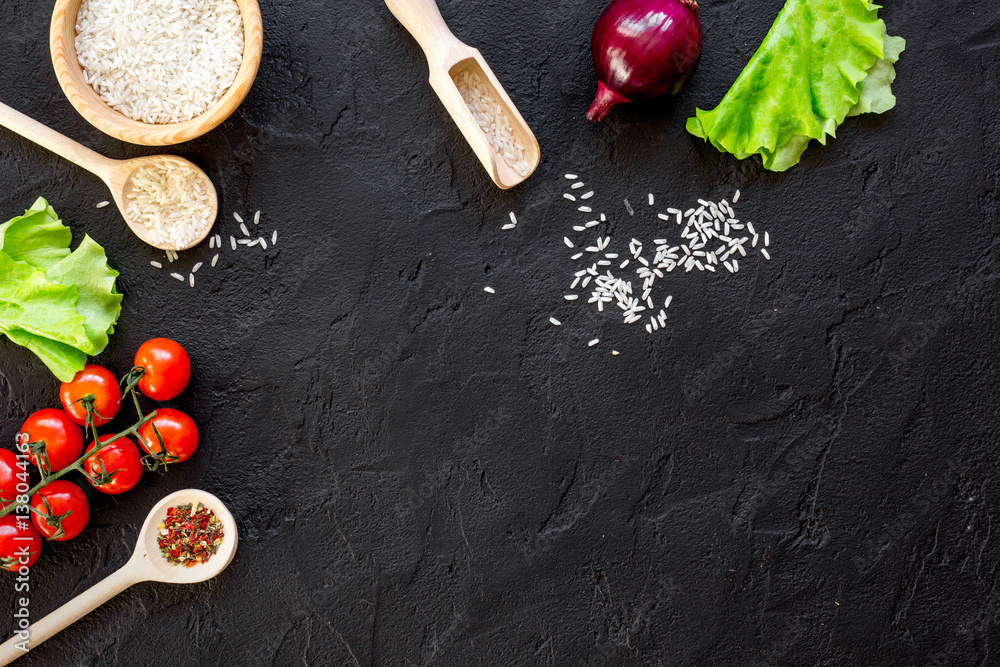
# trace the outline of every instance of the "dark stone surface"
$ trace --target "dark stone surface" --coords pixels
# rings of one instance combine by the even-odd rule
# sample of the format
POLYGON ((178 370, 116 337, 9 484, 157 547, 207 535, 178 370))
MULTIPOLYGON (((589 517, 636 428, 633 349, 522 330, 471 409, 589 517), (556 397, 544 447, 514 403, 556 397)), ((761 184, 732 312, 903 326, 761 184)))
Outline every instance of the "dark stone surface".
MULTIPOLYGON (((6 132, 0 132, 0 218, 11 217, 43 194, 75 229, 105 244, 126 296, 120 327, 99 362, 124 373, 142 340, 165 334, 187 346, 196 369, 191 387, 177 402, 201 426, 202 444, 194 459, 120 497, 94 497, 91 526, 72 543, 49 545, 32 574, 31 611, 38 618, 124 564, 148 508, 169 491, 196 485, 217 494, 232 508, 242 531, 237 559, 217 581, 190 587, 137 585, 20 661, 34 665, 293 665, 691 665, 997 665, 1000 551, 989 508, 997 503, 997 337, 1000 9, 994 2, 897 0, 882 11, 892 32, 908 39, 895 88, 900 104, 885 116, 850 119, 828 147, 810 147, 801 165, 780 176, 720 155, 683 132, 694 106, 714 106, 750 56, 782 4, 780 0, 702 2, 705 54, 679 97, 616 111, 598 127, 583 119, 594 89, 588 33, 604 2, 445 2, 441 9, 458 36, 479 47, 537 132, 545 162, 529 183, 508 193, 494 189, 429 88, 422 54, 380 2, 264 2, 266 54, 258 81, 242 109, 218 130, 176 150, 208 169, 221 194, 220 232, 234 233, 231 211, 263 210, 263 229, 281 233, 275 249, 228 251, 189 288, 148 266, 157 255, 131 235, 113 209, 93 209, 107 194, 97 179, 6 132), (666 332, 655 337, 562 299, 571 269, 561 238, 578 216, 562 198, 565 171, 577 171, 598 190, 597 205, 614 214, 613 238, 655 238, 656 222, 645 206, 631 219, 617 202, 655 191, 665 206, 744 189, 740 213, 772 232, 774 262, 747 261, 741 274, 670 276, 674 300, 666 332), (514 233, 498 231, 510 209, 522 219, 514 233)), ((57 87, 47 54, 48 4, 14 1, 0 9, 2 100, 115 158, 151 152, 106 138, 78 117, 57 87)), ((0 441, 9 445, 27 413, 57 403, 57 384, 30 354, 2 340, 0 347, 0 441)), ((0 630, 8 632, 14 592, 0 586, 0 630)), ((215 254, 205 244, 179 260, 184 269, 215 254)))

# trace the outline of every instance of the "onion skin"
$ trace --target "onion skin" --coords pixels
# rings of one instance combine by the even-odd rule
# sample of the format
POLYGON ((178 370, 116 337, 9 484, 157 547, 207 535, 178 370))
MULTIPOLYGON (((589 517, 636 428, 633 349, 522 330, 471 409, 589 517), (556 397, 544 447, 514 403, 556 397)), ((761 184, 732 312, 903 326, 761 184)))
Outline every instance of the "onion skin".
POLYGON ((694 68, 702 48, 702 35, 696 0, 612 0, 598 19, 592 35, 592 55, 598 78, 598 92, 586 118, 594 122, 602 120, 612 108, 620 104, 678 92, 694 68))

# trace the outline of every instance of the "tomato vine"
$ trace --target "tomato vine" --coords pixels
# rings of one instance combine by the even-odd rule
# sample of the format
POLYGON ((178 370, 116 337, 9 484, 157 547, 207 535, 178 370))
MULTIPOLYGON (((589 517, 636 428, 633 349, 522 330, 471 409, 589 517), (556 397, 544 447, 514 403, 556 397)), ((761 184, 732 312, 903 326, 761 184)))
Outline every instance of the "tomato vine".
POLYGON ((125 386, 122 393, 122 402, 130 394, 138 417, 137 422, 115 435, 101 439, 97 432, 95 404, 96 398, 92 393, 77 400, 86 410, 85 432, 89 432, 93 437, 93 446, 90 450, 85 445, 83 454, 73 462, 57 471, 50 470, 45 440, 21 443, 19 438, 18 448, 22 454, 34 454, 42 479, 24 494, 19 494, 12 503, 0 509, 0 517, 4 517, 23 505, 45 519, 58 521, 59 517, 48 516, 31 507, 30 500, 39 491, 74 470, 84 475, 96 486, 107 484, 120 470, 106 471, 101 461, 99 474, 91 474, 84 467, 85 462, 118 440, 132 436, 142 442, 139 430, 148 423, 159 442, 159 452, 149 453, 142 457, 142 463, 146 469, 154 471, 162 467, 166 470, 168 465, 178 460, 177 456, 169 453, 162 437, 154 424, 149 424, 157 415, 156 410, 145 416, 138 399, 137 387, 145 372, 143 368, 136 367, 123 377, 121 384, 125 386))

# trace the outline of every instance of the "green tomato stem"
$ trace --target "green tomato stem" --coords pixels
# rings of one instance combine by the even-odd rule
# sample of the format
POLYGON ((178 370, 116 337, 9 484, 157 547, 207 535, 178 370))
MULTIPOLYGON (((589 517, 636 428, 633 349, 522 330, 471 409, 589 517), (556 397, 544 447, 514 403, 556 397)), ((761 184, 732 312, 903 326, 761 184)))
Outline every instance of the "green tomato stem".
MULTIPOLYGON (((93 429, 95 437, 94 442, 96 446, 93 450, 85 451, 83 455, 73 463, 58 471, 47 475, 43 474, 42 480, 27 492, 29 500, 35 494, 50 483, 59 479, 71 471, 76 470, 86 475, 83 469, 83 463, 89 458, 114 442, 124 437, 131 435, 139 439, 138 430, 156 416, 156 411, 145 417, 139 410, 140 421, 127 429, 102 442, 97 437, 96 428, 93 429)), ((12 512, 18 507, 18 503, 12 503, 5 508, 0 509, 0 518, 12 512)), ((138 400, 136 404, 138 411, 138 400)), ((90 411, 88 408, 88 416, 90 411)))

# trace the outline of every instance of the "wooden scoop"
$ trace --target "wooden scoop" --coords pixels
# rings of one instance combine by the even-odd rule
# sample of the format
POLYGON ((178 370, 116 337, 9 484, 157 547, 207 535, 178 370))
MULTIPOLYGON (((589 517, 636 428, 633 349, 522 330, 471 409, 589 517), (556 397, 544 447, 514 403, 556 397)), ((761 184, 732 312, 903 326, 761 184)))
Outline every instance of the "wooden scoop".
MULTIPOLYGON (((27 648, 34 648, 134 584, 146 581, 183 584, 198 583, 215 577, 229 565, 235 554, 238 538, 236 524, 231 514, 220 500, 211 494, 200 490, 188 489, 170 494, 154 506, 143 525, 132 557, 121 569, 35 623, 31 624, 27 630, 29 636, 27 648), (206 562, 187 567, 170 564, 161 554, 157 543, 158 533, 157 524, 165 520, 168 508, 196 502, 207 507, 221 520, 223 527, 223 540, 217 552, 206 562)), ((6 665, 26 653, 17 645, 25 640, 16 635, 0 646, 0 665, 6 665)))
POLYGON ((177 156, 169 155, 147 156, 125 160, 106 158, 6 105, 0 103, 0 125, 65 158, 100 177, 108 185, 113 198, 128 226, 143 241, 160 249, 179 251, 193 247, 202 241, 210 232, 218 213, 218 203, 216 191, 208 176, 193 163, 177 156), (149 231, 143 223, 132 218, 129 213, 127 195, 133 190, 133 176, 140 168, 154 166, 162 160, 170 166, 187 166, 194 169, 203 181, 209 196, 210 215, 207 224, 188 244, 178 248, 168 243, 153 243, 149 237, 149 231))
POLYGON ((540 148, 531 130, 478 50, 467 45, 457 39, 446 25, 434 0, 386 0, 387 7, 417 41, 425 53, 429 65, 431 85, 495 183, 502 189, 508 189, 522 182, 536 170, 540 160, 540 148), (494 150, 456 86, 455 79, 467 71, 477 75, 509 121, 515 138, 524 148, 524 159, 530 167, 524 175, 520 174, 507 163, 502 155, 494 150))

